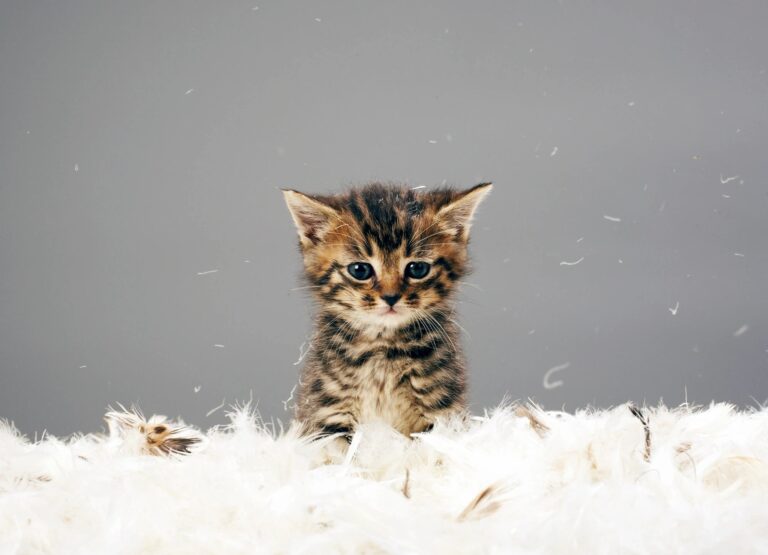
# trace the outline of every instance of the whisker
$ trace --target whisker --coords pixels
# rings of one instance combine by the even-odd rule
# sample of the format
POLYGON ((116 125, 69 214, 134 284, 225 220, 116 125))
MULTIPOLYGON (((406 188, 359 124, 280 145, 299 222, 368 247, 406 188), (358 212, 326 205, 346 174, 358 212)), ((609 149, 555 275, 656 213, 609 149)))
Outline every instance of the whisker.
POLYGON ((418 312, 416 321, 418 325, 420 330, 422 330, 425 337, 428 333, 430 337, 430 343, 432 347, 436 349, 439 345, 438 340, 439 335, 434 335, 429 332, 433 331, 427 326, 425 321, 418 317, 418 312))
POLYGON ((305 286, 297 287, 289 289, 289 291, 295 291, 311 289, 317 289, 322 288, 322 286, 316 285, 307 285, 309 286, 305 286))
POLYGON ((422 230, 421 230, 414 236, 413 241, 418 241, 424 234, 435 226, 439 223, 436 219, 428 226, 422 230))
POLYGON ((427 318, 430 323, 434 325, 433 329, 443 337, 450 345, 453 352, 458 352, 455 344, 451 338, 450 335, 444 327, 433 315, 426 311, 421 312, 425 318, 427 318))
POLYGON ((464 334, 466 334, 469 339, 471 339, 471 335, 464 327, 459 324, 457 320, 450 318, 448 320, 458 327, 464 334))
POLYGON ((343 237, 347 238, 353 241, 364 241, 364 237, 358 228, 354 228, 347 223, 342 220, 338 215, 336 218, 337 221, 342 222, 330 231, 337 233, 343 237), (354 237, 349 234, 341 234, 338 230, 345 227, 354 232, 356 236, 354 237))
POLYGON ((420 239, 414 244, 414 248, 417 248, 427 240, 432 237, 442 234, 446 233, 445 232, 444 230, 440 230, 427 236, 420 239))
POLYGON ((479 285, 461 280, 457 280, 456 282, 460 285, 466 285, 474 288, 478 290, 478 291, 485 292, 479 285))

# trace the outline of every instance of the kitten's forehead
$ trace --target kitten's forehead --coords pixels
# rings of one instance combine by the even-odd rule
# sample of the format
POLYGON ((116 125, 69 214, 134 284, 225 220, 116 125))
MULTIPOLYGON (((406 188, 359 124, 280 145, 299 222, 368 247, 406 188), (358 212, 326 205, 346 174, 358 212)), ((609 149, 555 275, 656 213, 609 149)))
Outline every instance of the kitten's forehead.
POLYGON ((407 257, 425 256, 438 247, 445 254, 464 256, 474 213, 478 205, 491 189, 491 183, 483 183, 462 191, 446 188, 423 191, 400 185, 374 183, 336 195, 308 195, 292 190, 284 190, 284 197, 299 234, 301 248, 307 264, 314 267, 324 258, 332 257, 333 249, 345 249, 361 257, 373 257, 375 248, 378 258, 386 255, 395 256, 398 252, 407 257))
POLYGON ((346 215, 350 222, 360 233, 348 236, 365 255, 373 256, 375 251, 385 258, 390 258, 402 252, 407 257, 419 246, 419 236, 434 218, 435 211, 435 200, 427 193, 419 193, 407 188, 396 188, 379 185, 371 185, 366 187, 352 190, 345 194, 334 197, 330 203, 346 215))

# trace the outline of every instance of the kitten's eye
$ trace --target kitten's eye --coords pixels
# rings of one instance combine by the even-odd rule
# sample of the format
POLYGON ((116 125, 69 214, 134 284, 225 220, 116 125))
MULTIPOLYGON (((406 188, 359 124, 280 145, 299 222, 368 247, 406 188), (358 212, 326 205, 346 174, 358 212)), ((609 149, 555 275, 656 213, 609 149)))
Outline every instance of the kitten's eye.
POLYGON ((405 271, 405 276, 409 278, 416 279, 421 279, 425 277, 430 271, 430 264, 426 262, 420 261, 415 261, 407 264, 405 271))
POLYGON ((356 262, 349 265, 348 264, 347 271, 354 279, 362 281, 367 280, 372 277, 374 272, 371 264, 360 262, 356 262))

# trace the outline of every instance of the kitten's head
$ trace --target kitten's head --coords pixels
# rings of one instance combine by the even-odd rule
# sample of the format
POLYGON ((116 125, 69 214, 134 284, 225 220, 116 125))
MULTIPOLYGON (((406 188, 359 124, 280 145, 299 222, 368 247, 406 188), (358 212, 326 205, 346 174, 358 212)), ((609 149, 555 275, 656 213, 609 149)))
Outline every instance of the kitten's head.
POLYGON ((327 311, 338 314, 361 325, 382 328, 398 328, 418 317, 446 307, 459 279, 467 272, 467 246, 472 218, 477 206, 492 188, 491 183, 484 183, 463 191, 444 189, 428 191, 375 183, 334 196, 307 195, 291 190, 284 191, 285 199, 298 230, 306 274, 316 298, 327 311))

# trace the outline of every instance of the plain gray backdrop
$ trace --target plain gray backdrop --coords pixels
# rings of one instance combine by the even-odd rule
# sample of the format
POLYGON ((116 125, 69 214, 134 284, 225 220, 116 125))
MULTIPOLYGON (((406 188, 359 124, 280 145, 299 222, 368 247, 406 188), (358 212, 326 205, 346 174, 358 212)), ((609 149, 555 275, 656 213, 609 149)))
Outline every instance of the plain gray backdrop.
POLYGON ((297 380, 299 351, 310 330, 310 304, 300 286, 297 238, 278 188, 323 192, 374 179, 404 181, 415 187, 495 181, 495 190, 478 214, 471 245, 476 270, 462 292, 460 308, 475 412, 510 398, 534 398, 550 409, 607 406, 628 400, 667 403, 729 401, 746 407, 768 398, 768 196, 766 154, 768 143, 768 3, 689 0, 626 2, 311 1, 1 1, 0 6, 0 417, 14 421, 23 433, 97 431, 107 404, 136 402, 148 413, 178 415, 203 428, 224 421, 222 405, 253 398, 266 420, 290 418, 284 404, 297 380))

